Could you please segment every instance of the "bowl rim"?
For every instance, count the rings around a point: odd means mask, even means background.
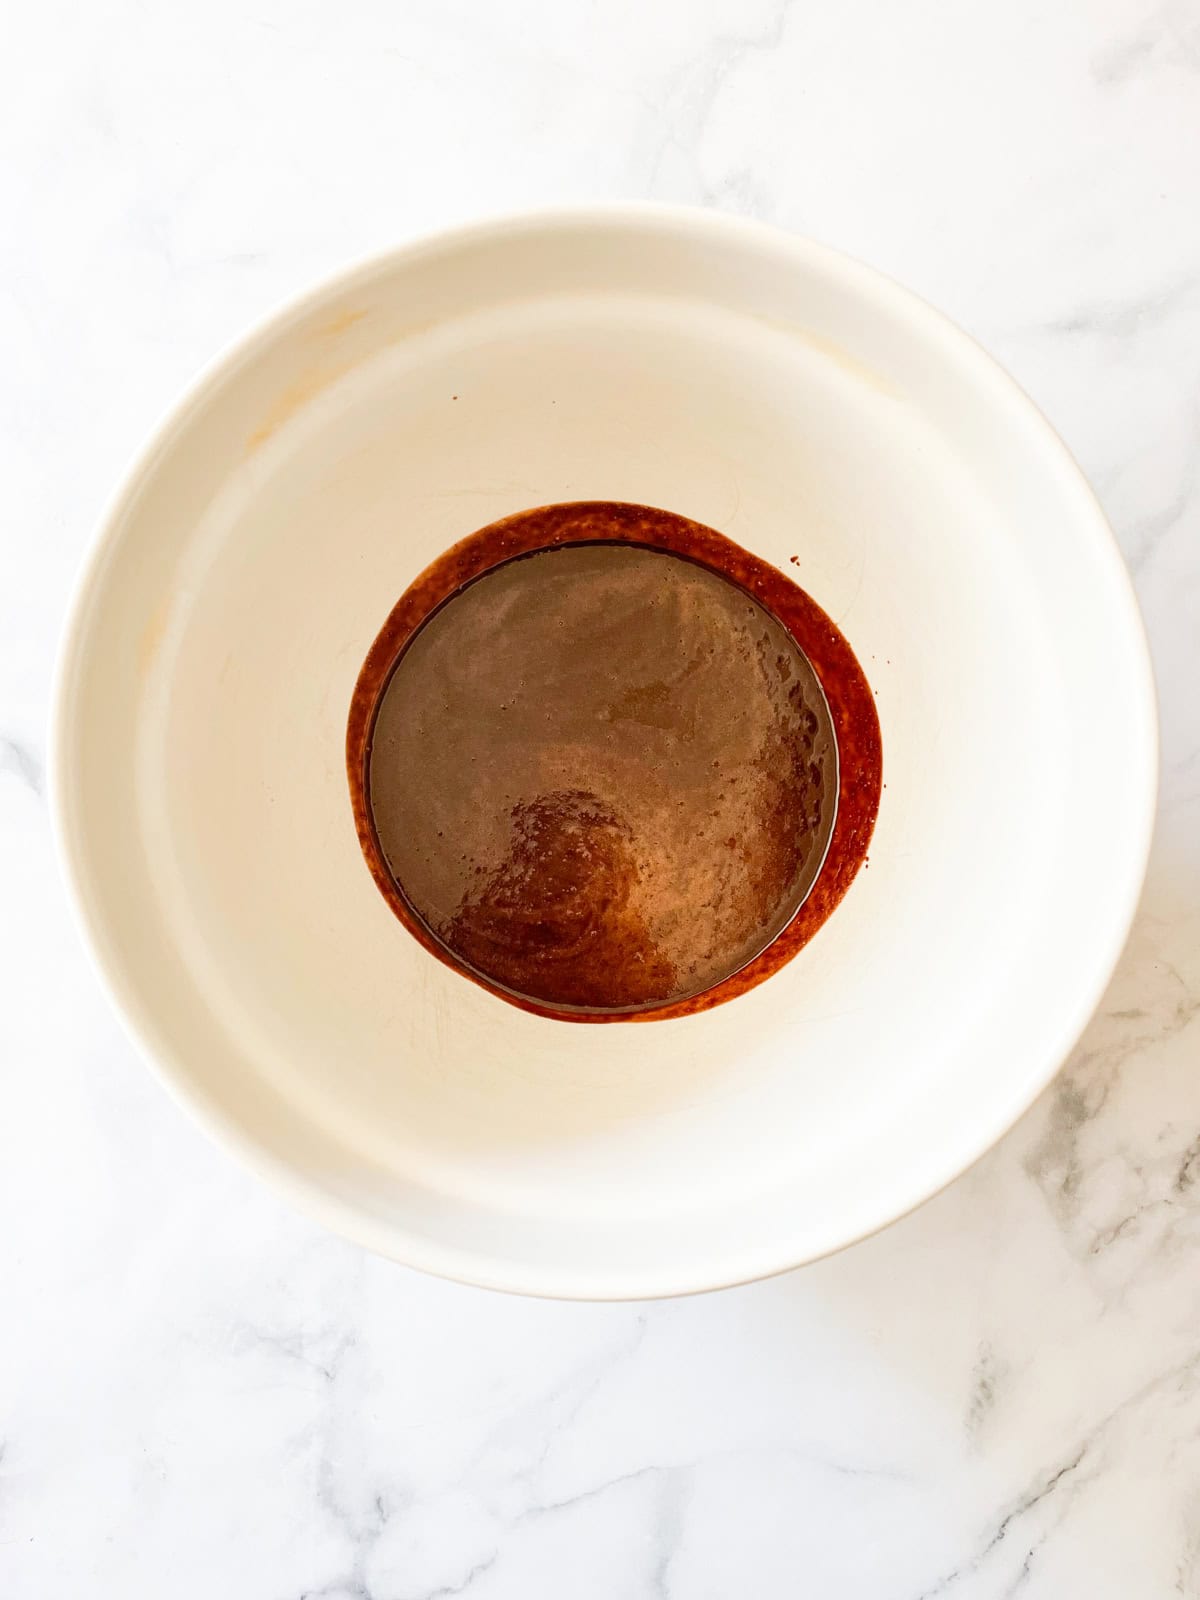
[[[1130,573],[1100,501],[1060,435],[1017,381],[973,337],[924,299],[887,275],[832,247],[764,222],[709,208],[642,201],[524,207],[422,232],[396,245],[356,258],[256,319],[204,364],[131,459],[108,498],[83,555],[61,630],[53,677],[48,748],[48,789],[53,837],[68,900],[94,970],[127,1034],[164,1087],[207,1134],[311,1220],[384,1257],[454,1282],[555,1300],[626,1301],[695,1294],[757,1281],[833,1255],[899,1221],[941,1192],[1003,1138],[1056,1077],[1103,998],[1128,940],[1143,889],[1154,832],[1160,765],[1157,702],[1148,638]],[[925,339],[939,338],[973,385],[988,389],[1025,420],[1030,441],[1074,490],[1080,524],[1090,523],[1098,559],[1107,561],[1127,613],[1129,653],[1125,676],[1139,717],[1127,748],[1144,753],[1133,828],[1128,829],[1126,886],[1113,905],[1105,946],[1058,1036],[1047,1039],[1037,1066],[1005,1115],[957,1143],[949,1160],[923,1168],[899,1206],[816,1249],[756,1255],[751,1242],[745,1271],[629,1272],[534,1266],[469,1249],[449,1248],[371,1216],[269,1150],[203,1088],[154,1015],[153,1007],[124,968],[100,907],[89,893],[87,855],[72,815],[69,778],[74,702],[86,624],[122,522],[157,462],[234,367],[253,358],[297,319],[380,274],[434,251],[483,245],[520,234],[625,227],[661,229],[702,244],[724,238],[826,272]]]

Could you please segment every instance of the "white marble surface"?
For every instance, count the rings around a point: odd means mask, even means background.
[[[344,0],[72,5],[8,8],[0,61],[0,1196],[0,1595],[15,1600],[84,1595],[124,1600],[383,1600],[802,1596],[846,1600],[1155,1600],[1200,1594],[1200,176],[1200,0],[1092,0],[1088,5],[782,0]],[[197,1133],[133,1055],[88,970],[57,883],[44,792],[48,683],[68,586],[101,505],[132,450],[200,363],[277,301],[350,258],[452,217],[539,200],[632,196],[691,201],[751,212],[857,252],[946,308],[1007,362],[1057,424],[1098,486],[1134,570],[1161,678],[1165,775],[1158,838],[1141,917],[1111,993],[1064,1075],[998,1150],[920,1214],[836,1260],[741,1292],[639,1307],[527,1303],[433,1282],[364,1255],[293,1216]]]

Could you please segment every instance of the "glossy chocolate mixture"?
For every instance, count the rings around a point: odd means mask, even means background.
[[[579,1020],[678,1014],[753,985],[806,939],[840,897],[864,856],[879,791],[878,726],[869,689],[840,632],[793,582],[712,531],[650,508],[601,503],[550,507],[519,515],[465,540],[418,580],[393,612],[359,679],[348,736],[351,785],[364,851],[391,905],[425,944],[496,991],[538,1010]],[[827,666],[819,679],[797,637]]]
[[[370,761],[370,805],[387,864],[416,912],[457,957],[516,993],[562,1006],[619,1009],[676,1000],[713,986],[755,956],[788,922],[816,878],[832,832],[836,800],[836,749],[826,704],[809,664],[780,624],[730,581],[683,557],[623,544],[602,543],[549,550],[514,559],[476,580],[436,613],[406,649],[379,705]]]

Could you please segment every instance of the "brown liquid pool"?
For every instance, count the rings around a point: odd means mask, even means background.
[[[653,508],[586,502],[522,513],[465,540],[418,580],[394,609],[362,672],[352,705],[348,746],[352,798],[367,860],[393,908],[427,947],[487,987],[528,1008],[581,1021],[680,1015],[762,981],[775,946],[799,948],[794,927],[831,868],[835,904],[864,854],[878,798],[878,727],[870,691],[842,635],[795,583],[711,530]]]

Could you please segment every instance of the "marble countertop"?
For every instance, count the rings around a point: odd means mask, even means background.
[[[0,1126],[0,1592],[9,1600],[85,1595],[124,1600],[500,1600],[810,1596],[823,1600],[1165,1600],[1200,1587],[1200,0],[1101,0],[1092,6],[813,0],[428,0],[111,4],[12,9],[0,62],[0,1023],[5,1106]],[[103,502],[134,448],[201,363],[278,301],[358,254],[474,212],[545,201],[629,196],[703,203],[764,217],[857,253],[945,308],[1009,365],[1063,433],[1099,489],[1130,562],[1149,626],[1163,704],[1164,778],[1157,843],[1136,931],[1102,1009],[1060,1079],[996,1151],[920,1213],[839,1258],[759,1286],[681,1302],[606,1307],[519,1301],[429,1280],[363,1254],[293,1215],[198,1133],[135,1057],[90,973],[58,885],[45,798],[47,691],[68,588]]]

